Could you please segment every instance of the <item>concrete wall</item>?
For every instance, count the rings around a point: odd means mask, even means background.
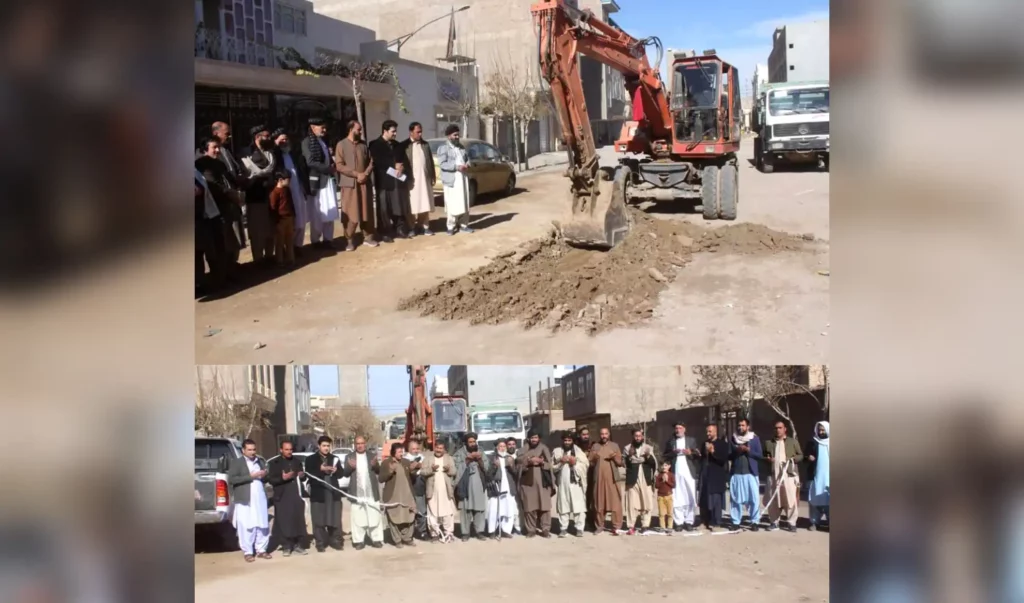
[[[769,83],[813,80],[829,80],[829,20],[819,20],[787,25],[776,30],[773,39],[773,48],[768,60]]]
[[[553,365],[517,365],[509,366],[475,365],[452,365],[449,369],[448,378],[450,391],[464,391],[469,405],[502,403],[516,406],[519,411],[525,415],[531,411],[531,393],[536,391],[538,381],[546,383],[549,377],[553,378],[554,370]]]
[[[309,386],[309,365],[290,365],[285,372],[284,381],[286,429],[288,433],[300,434],[310,431],[312,427],[310,415],[311,411],[311,404]]]
[[[689,366],[674,365],[670,366],[600,366],[596,368],[595,382],[597,413],[611,415],[613,424],[636,422],[653,419],[657,411],[682,406],[686,401],[685,389],[694,383],[694,376]]]

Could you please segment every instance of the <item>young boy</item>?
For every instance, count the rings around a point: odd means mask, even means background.
[[[282,171],[275,173],[276,187],[271,191],[269,200],[271,213],[275,226],[275,258],[278,265],[282,267],[287,259],[288,265],[294,265],[295,259],[293,243],[294,235],[294,220],[295,212],[290,190],[290,173]]]
[[[659,523],[663,531],[671,532],[673,525],[673,492],[675,485],[675,480],[674,475],[670,472],[671,466],[669,462],[663,462],[655,483],[657,494],[659,519]]]

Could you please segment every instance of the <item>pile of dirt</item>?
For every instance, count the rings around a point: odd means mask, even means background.
[[[446,320],[469,320],[471,324],[496,324],[519,320],[526,328],[538,327],[558,331],[580,328],[592,333],[633,325],[651,317],[661,291],[676,278],[677,270],[691,261],[693,253],[703,252],[761,254],[800,249],[806,239],[753,224],[732,224],[721,228],[709,229],[685,222],[660,220],[632,208],[633,227],[627,239],[608,252],[573,248],[557,238],[552,230],[546,238],[534,240],[501,255],[488,264],[456,279],[449,280],[402,300],[398,309],[415,311]]]

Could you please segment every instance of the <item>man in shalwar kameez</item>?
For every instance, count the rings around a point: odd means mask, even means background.
[[[518,484],[523,513],[524,532],[528,539],[538,534],[545,538],[550,538],[551,515],[551,499],[553,495],[554,481],[551,469],[552,455],[547,446],[540,442],[539,434],[532,429],[528,434],[527,444],[517,459]]]
[[[413,523],[415,519],[415,503],[410,472],[419,468],[415,463],[404,458],[404,448],[401,443],[393,443],[389,455],[381,464],[379,475],[383,488],[382,502],[387,505],[385,511],[393,544],[398,548],[415,545],[413,537]]]
[[[427,454],[419,473],[423,476],[427,509],[428,525],[433,543],[446,542],[454,535],[454,515],[456,510],[453,481],[456,474],[455,463],[451,456],[447,454],[445,442],[437,441],[434,445],[432,454]]]
[[[303,461],[293,454],[293,443],[287,440],[281,443],[280,455],[269,460],[267,464],[268,473],[267,478],[274,491],[273,497],[275,513],[272,534],[273,538],[281,547],[282,555],[287,557],[294,553],[302,555],[308,554],[302,546],[302,541],[306,535],[305,505],[300,488],[303,475]]]
[[[515,474],[515,457],[509,454],[506,441],[499,441],[495,444],[495,454],[488,459],[487,464],[488,495],[487,528],[492,539],[511,538],[516,517],[518,513],[517,502],[515,494],[516,489]]]
[[[807,462],[807,476],[811,480],[808,491],[809,513],[810,525],[808,529],[815,530],[818,526],[823,514],[826,522],[830,523],[830,485],[829,464],[830,460],[829,433],[829,421],[820,421],[815,425],[813,438],[807,443],[805,454]]]
[[[342,497],[338,479],[342,474],[342,461],[332,453],[332,439],[325,435],[318,438],[318,451],[305,459],[305,472],[309,479],[310,516],[313,527],[315,545],[318,552],[325,552],[328,546],[339,551],[344,548],[341,534],[342,520]]]
[[[567,537],[570,520],[574,525],[574,536],[583,537],[587,507],[586,502],[586,493],[589,464],[585,452],[574,443],[573,435],[567,432],[563,436],[562,447],[553,450],[553,464],[557,488],[556,509],[559,517],[560,529],[559,538]]]
[[[673,491],[673,523],[675,532],[693,531],[698,503],[696,480],[700,473],[700,452],[695,438],[686,434],[686,425],[680,421],[674,424],[674,435],[666,442],[663,452],[664,459],[672,468],[675,484]]]
[[[414,531],[416,536],[423,540],[428,539],[430,534],[427,521],[427,512],[425,482],[424,478],[420,471],[425,460],[432,457],[426,457],[422,454],[419,441],[410,439],[405,457],[410,463],[410,476],[412,483],[414,500],[416,504],[416,514]]]
[[[309,120],[311,134],[301,142],[302,154],[308,170],[311,195],[306,214],[310,224],[310,240],[312,245],[323,248],[333,248],[334,223],[339,219],[337,173],[337,169],[326,139],[327,133],[326,121],[322,118],[314,117]]]
[[[351,535],[354,548],[359,551],[365,547],[365,540],[369,536],[372,548],[382,548],[384,536],[384,519],[382,511],[378,504],[380,500],[378,475],[379,465],[377,458],[366,451],[366,439],[360,436],[355,439],[355,450],[347,455],[344,466],[344,476],[349,477],[348,494],[359,500],[351,500]]]
[[[749,422],[745,417],[738,421],[737,432],[733,434],[730,456],[731,464],[730,491],[730,515],[732,522],[731,531],[739,531],[742,521],[745,506],[748,510],[750,531],[758,531],[761,511],[759,488],[759,472],[758,465],[763,459],[762,445],[758,436],[749,430]]]
[[[464,437],[464,446],[453,455],[456,468],[455,484],[456,496],[460,512],[460,522],[461,538],[464,543],[471,538],[471,531],[475,530],[476,536],[480,541],[485,539],[487,500],[485,482],[486,478],[483,452],[479,448],[476,434],[469,432]]]
[[[257,557],[270,560],[271,556],[267,551],[269,536],[268,502],[263,480],[267,474],[266,465],[262,458],[256,457],[256,445],[253,440],[247,439],[242,444],[243,457],[230,459],[228,470],[228,481],[233,490],[231,498],[234,502],[232,521],[237,533],[239,546],[247,562],[252,562]]]
[[[468,154],[460,141],[460,131],[457,125],[451,124],[445,129],[446,142],[439,147],[437,157],[440,173],[447,220],[446,226],[448,235],[453,235],[457,232],[472,233],[473,229],[469,227],[469,211],[472,201],[467,173],[469,166]]]
[[[780,420],[775,422],[775,438],[764,445],[764,456],[770,469],[764,497],[768,507],[769,521],[769,530],[778,530],[780,518],[785,520],[784,529],[795,533],[799,499],[799,464],[803,459],[803,454],[799,444],[794,438],[788,437],[785,423]]]
[[[408,165],[408,179],[405,183],[410,207],[409,222],[410,232],[415,233],[419,229],[423,235],[429,236],[433,235],[429,225],[429,217],[434,205],[434,186],[436,178],[433,155],[429,144],[422,137],[422,125],[418,122],[413,122],[409,127],[410,137],[403,144]]]
[[[645,442],[643,431],[637,428],[633,433],[633,441],[624,448],[623,455],[626,466],[626,487],[624,501],[626,521],[629,535],[635,534],[636,520],[640,519],[642,532],[649,530],[652,514],[656,512],[656,500],[654,488],[657,463],[653,447]]]
[[[618,535],[622,522],[622,495],[618,486],[619,479],[619,468],[624,466],[621,449],[616,443],[610,440],[610,429],[601,427],[598,441],[591,446],[588,460],[593,469],[594,482],[592,503],[595,514],[595,536],[603,533],[607,514],[612,513],[612,535]]]

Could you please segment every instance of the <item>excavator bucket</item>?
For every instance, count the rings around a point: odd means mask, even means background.
[[[617,178],[613,178],[611,170],[601,169],[598,173],[592,191],[571,192],[570,214],[564,222],[556,222],[556,226],[567,243],[577,247],[611,249],[625,238],[630,228],[628,215],[626,209],[624,172]]]

